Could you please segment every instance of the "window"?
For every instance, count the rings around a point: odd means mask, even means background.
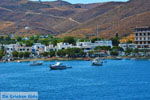
[[[140,36],[142,36],[142,33],[140,33]]]
[[[142,40],[141,36],[140,39],[141,40]]]

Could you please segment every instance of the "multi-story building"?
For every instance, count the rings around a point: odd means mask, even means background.
[[[135,43],[137,44],[137,48],[142,49],[150,49],[150,27],[145,27],[141,28],[136,28],[134,29],[135,37]]]
[[[34,45],[32,47],[32,53],[34,53],[38,55],[41,53],[45,52],[45,50],[46,46],[40,43],[34,43]]]

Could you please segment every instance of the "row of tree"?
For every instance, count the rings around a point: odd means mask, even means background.
[[[57,51],[53,51],[41,53],[42,56],[47,57],[55,57],[53,56],[66,57],[72,58],[79,57],[85,57],[86,56],[86,52],[85,54],[82,49],[78,48],[70,48],[66,49],[62,49]]]
[[[30,52],[20,52],[14,51],[13,53],[12,51],[12,56],[18,58],[18,57],[21,58],[26,58],[30,57],[31,52],[30,54]]]

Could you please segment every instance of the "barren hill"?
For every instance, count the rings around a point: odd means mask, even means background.
[[[120,36],[126,36],[128,35],[133,31],[131,30],[137,26],[139,27],[142,26],[150,26],[150,12],[150,1],[148,0],[132,0],[128,2],[120,5],[92,19],[87,21],[80,25],[75,28],[74,28],[67,32],[68,35],[73,34],[71,35],[77,36],[75,35],[80,36],[78,35],[79,33],[82,37],[84,35],[82,34],[87,34],[96,33],[96,29],[98,29],[98,32],[99,36],[104,37],[108,37],[108,38],[114,35],[116,32],[120,34]],[[85,30],[87,31],[82,31]]]
[[[114,33],[119,33],[121,37],[122,36],[127,36],[131,34],[132,34],[132,29],[136,27],[137,26],[150,26],[150,20],[149,22],[150,16],[150,0],[131,0],[127,2],[111,2],[105,3],[83,4],[72,4],[68,2],[64,1],[41,2],[36,1],[20,0],[0,0],[0,33],[7,34],[27,35],[40,34],[53,34],[61,36],[77,36],[84,37],[88,35],[94,35],[109,38],[113,37]],[[96,33],[98,34],[93,34]]]

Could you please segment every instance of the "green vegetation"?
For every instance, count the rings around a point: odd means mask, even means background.
[[[20,52],[14,51],[13,53],[12,51],[12,56],[18,58],[16,57],[22,58],[26,58],[30,57],[31,52],[30,54],[30,52]]]
[[[64,37],[64,38],[63,42],[66,43],[72,44],[75,45],[76,43],[76,41],[74,37]]]
[[[5,54],[4,50],[0,50],[0,59],[2,59],[2,58]]]
[[[94,50],[108,50],[106,51],[111,50],[111,47],[109,46],[96,46],[98,47],[94,48]]]

